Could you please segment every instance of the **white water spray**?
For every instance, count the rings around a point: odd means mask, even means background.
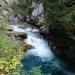
[[[30,54],[34,54],[32,55],[39,56],[41,58],[43,59],[41,60],[48,60],[53,59],[50,57],[53,57],[53,54],[48,46],[48,45],[45,41],[42,36],[41,36],[37,33],[38,31],[39,30],[30,28],[22,29],[17,27],[19,26],[13,26],[13,30],[16,32],[23,32],[27,33],[27,37],[28,36],[26,40],[25,38],[25,42],[27,42],[27,43],[32,45],[33,47],[33,49],[28,50],[27,54],[29,55]]]

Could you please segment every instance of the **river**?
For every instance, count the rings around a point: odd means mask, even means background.
[[[34,28],[34,30],[32,27],[28,27],[24,29],[18,27],[19,24],[12,24],[11,26],[15,32],[23,32],[27,33],[27,39],[23,40],[29,44],[30,44],[34,47],[33,48],[28,50],[26,53],[26,57],[24,58],[23,59],[21,62],[23,66],[24,71],[23,71],[21,75],[28,75],[32,75],[29,71],[33,68],[36,67],[40,66],[41,74],[42,75],[75,75],[75,73],[73,73],[68,70],[64,67],[64,62],[56,57],[51,51],[51,50],[46,40],[38,33],[38,29]],[[30,73],[28,74],[26,74],[25,70],[26,71]]]

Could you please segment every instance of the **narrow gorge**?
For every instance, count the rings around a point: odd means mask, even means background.
[[[54,1],[50,0],[12,0],[0,0],[0,74],[3,75],[75,75],[75,36],[75,17],[75,9],[74,7],[75,1],[58,0]]]

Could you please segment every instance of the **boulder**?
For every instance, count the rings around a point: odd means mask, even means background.
[[[22,32],[16,32],[18,33],[14,33],[14,37],[18,38],[16,39],[21,39],[22,40],[27,38],[27,34]]]
[[[27,38],[27,34],[22,32],[8,32],[8,34],[7,32],[8,36],[12,36],[19,40],[23,40]]]
[[[46,26],[42,26],[42,28],[41,26],[39,30],[40,34],[44,35],[48,35],[49,33],[48,28]]]
[[[13,31],[13,29],[9,28],[11,29],[7,29],[7,31]]]
[[[24,42],[21,48],[21,50],[25,52],[26,51],[29,49],[33,48],[33,46],[29,44],[25,43]]]

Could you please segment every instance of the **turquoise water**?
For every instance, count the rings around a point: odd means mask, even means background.
[[[30,71],[34,68],[36,67],[40,67],[39,68],[41,72],[41,75],[51,75],[49,74],[54,75],[75,75],[75,73],[71,72],[65,68],[65,65],[63,61],[59,59],[55,56],[54,55],[51,51],[50,47],[48,45],[47,41],[39,34],[37,29],[28,28],[24,29],[18,28],[18,26],[14,26],[16,25],[12,26],[13,30],[17,32],[23,32],[27,33],[27,37],[28,35],[27,39],[23,40],[29,44],[30,44],[34,47],[33,48],[27,51],[27,54],[25,58],[23,58],[23,60],[21,62],[23,66],[23,69],[21,70],[23,70],[21,75],[32,75]]]

